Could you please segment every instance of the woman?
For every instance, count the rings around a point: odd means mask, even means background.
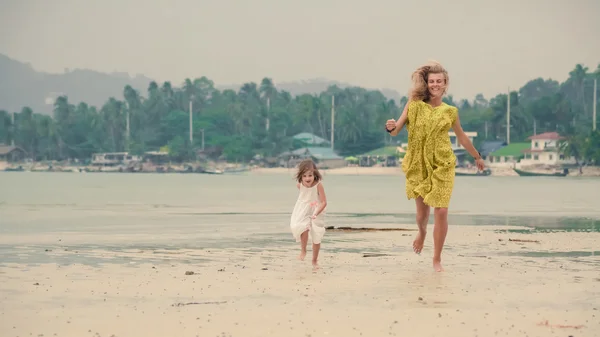
[[[435,271],[442,272],[441,255],[448,228],[447,214],[454,183],[456,159],[448,133],[452,127],[459,142],[476,160],[478,170],[484,170],[484,161],[462,129],[459,119],[457,108],[442,102],[442,98],[447,91],[449,80],[447,71],[438,62],[431,62],[415,70],[412,76],[413,84],[408,102],[398,120],[391,119],[386,122],[386,131],[395,137],[406,124],[408,135],[408,148],[402,163],[402,168],[406,176],[406,192],[408,199],[416,199],[416,219],[419,231],[413,243],[413,249],[418,255],[422,250],[426,234],[430,211],[430,207],[434,207],[434,247],[433,266]]]

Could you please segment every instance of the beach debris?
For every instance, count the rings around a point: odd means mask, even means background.
[[[392,255],[381,253],[365,253],[364,252],[363,257],[377,257],[390,256]]]
[[[260,270],[263,270],[264,271],[269,269],[266,267],[264,267]]]
[[[538,243],[541,241],[535,240],[519,239],[509,239],[510,242],[527,242],[534,243]]]
[[[418,231],[418,229],[400,228],[380,228],[358,227],[353,227],[345,226],[341,227],[329,226],[325,229],[331,231]]]
[[[36,282],[37,283],[32,284],[38,286],[40,285],[40,284]]]
[[[191,302],[183,303],[181,302],[170,305],[174,307],[179,307],[191,305],[195,305],[214,304],[223,304],[228,302],[226,301],[208,301],[204,302]]]
[[[536,324],[539,326],[545,326],[555,328],[565,328],[580,329],[586,326],[582,325],[570,325],[554,324],[550,324],[548,320],[546,320]]]
[[[185,275],[193,275],[196,274],[192,271],[187,271],[186,270]]]
[[[418,301],[423,301],[423,298],[422,297],[418,297]]]

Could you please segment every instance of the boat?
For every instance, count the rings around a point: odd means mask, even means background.
[[[9,172],[23,172],[24,170],[25,169],[21,166],[17,166],[19,167],[6,167],[4,170],[4,171]]]
[[[222,174],[225,173],[221,170],[214,169],[216,170],[210,169],[205,169],[202,171],[198,173],[207,174]]]
[[[223,170],[215,169],[208,169],[201,167],[197,167],[195,170],[196,173],[205,174],[222,174],[224,173]]]
[[[244,165],[245,166],[232,167],[228,167],[221,171],[224,173],[227,174],[234,174],[245,173],[250,171],[250,169],[248,166]]]
[[[486,169],[482,171],[471,172],[459,171],[455,171],[455,176],[487,176],[491,175],[491,171],[488,169]]]
[[[568,169],[565,169],[561,172],[555,172],[547,171],[549,172],[531,171],[527,171],[515,168],[512,169],[520,176],[546,176],[563,177],[567,176],[569,172]]]

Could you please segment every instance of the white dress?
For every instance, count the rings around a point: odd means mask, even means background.
[[[320,244],[325,233],[324,210],[314,219],[311,218],[313,213],[319,206],[318,185],[322,182],[319,182],[312,187],[306,187],[300,182],[299,195],[291,216],[290,228],[293,235],[297,242],[300,242],[300,235],[308,229],[313,244]]]

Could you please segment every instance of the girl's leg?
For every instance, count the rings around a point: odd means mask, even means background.
[[[315,270],[319,268],[318,263],[318,257],[320,249],[321,244],[313,244],[312,247],[313,256],[312,260],[312,264]]]
[[[307,253],[306,248],[307,248],[308,236],[308,229],[301,234],[301,252],[298,258],[300,260],[304,260],[305,257]]]
[[[430,207],[424,203],[422,197],[418,197],[416,200],[416,220],[418,227],[419,231],[413,243],[413,249],[415,253],[420,254],[423,248],[424,242],[426,236],[427,228],[428,221],[430,213]]]
[[[435,271],[439,272],[443,271],[441,263],[441,255],[447,233],[448,229],[448,221],[447,217],[448,213],[448,208],[435,208],[434,213],[435,220],[434,231],[434,249],[433,266]]]

